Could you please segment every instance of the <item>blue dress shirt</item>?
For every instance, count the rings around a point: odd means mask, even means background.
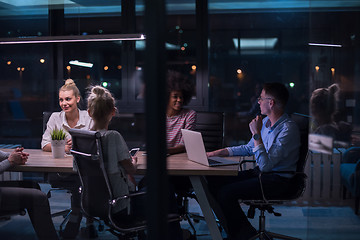
[[[265,172],[272,171],[296,171],[296,167],[299,157],[300,139],[300,135],[297,124],[292,120],[291,120],[287,114],[283,114],[275,124],[271,128],[271,123],[268,117],[264,118],[261,133],[263,144],[254,147],[254,140],[252,139],[245,145],[236,146],[227,148],[230,156],[248,156],[255,155],[257,165],[261,171]],[[287,174],[280,174],[284,177],[291,177]]]

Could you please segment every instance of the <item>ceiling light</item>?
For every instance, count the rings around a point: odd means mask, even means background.
[[[309,46],[313,46],[328,47],[342,47],[342,45],[338,44],[331,44],[317,43],[308,43]]]
[[[69,64],[77,66],[92,68],[93,66],[93,64],[91,63],[81,62],[77,60],[73,60],[69,61]]]
[[[33,37],[11,38],[4,38],[0,39],[0,44],[24,44],[45,43],[61,43],[84,42],[90,42],[113,41],[117,41],[122,40],[120,41],[133,40],[145,40],[145,35],[141,34],[113,34],[111,35],[88,35],[66,36],[59,36],[37,37]]]

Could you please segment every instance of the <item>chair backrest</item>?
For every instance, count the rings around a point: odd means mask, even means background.
[[[288,194],[292,197],[289,198],[295,199],[299,198],[303,193],[305,191],[306,185],[306,180],[307,176],[304,172],[305,167],[308,156],[308,145],[309,125],[309,121],[308,117],[301,116],[297,115],[292,115],[292,119],[296,122],[299,128],[300,134],[300,140],[299,159],[297,163],[297,167],[296,171],[297,173],[292,180],[293,182],[293,186],[297,186],[293,188],[294,192]]]
[[[47,123],[52,113],[53,112],[49,112],[45,111],[44,113],[43,111],[43,133],[44,133],[47,127]]]
[[[202,135],[206,151],[211,151],[219,149],[223,147],[224,137],[224,113],[220,112],[197,112],[196,117],[196,125],[195,130],[202,133]]]
[[[299,159],[297,165],[297,172],[304,172],[304,170],[308,153],[308,145],[309,125],[309,117],[295,113],[291,115],[291,119],[297,123],[299,129],[300,135],[300,140]]]
[[[84,212],[88,215],[94,217],[98,217],[108,222],[111,210],[109,202],[112,198],[112,191],[110,187],[109,180],[104,167],[103,157],[101,147],[101,136],[99,132],[79,129],[70,129],[69,133],[71,134],[73,146],[71,151],[74,157],[74,160],[79,174],[82,185],[81,194],[81,205]]]

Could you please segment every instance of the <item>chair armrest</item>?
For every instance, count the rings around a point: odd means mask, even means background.
[[[109,201],[112,206],[116,205],[118,201],[124,199],[128,199],[134,197],[140,196],[145,194],[147,193],[142,191],[140,192],[136,192],[132,193],[119,197],[116,198]]]
[[[244,160],[240,161],[239,165],[240,167],[241,172],[243,169],[242,170],[242,165],[248,162],[252,162],[253,163],[257,161],[255,160]]]

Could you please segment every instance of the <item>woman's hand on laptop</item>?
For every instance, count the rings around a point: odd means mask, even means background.
[[[224,157],[229,156],[229,153],[227,149],[225,148],[217,150],[210,152],[205,153],[207,154],[207,157],[219,156]]]

